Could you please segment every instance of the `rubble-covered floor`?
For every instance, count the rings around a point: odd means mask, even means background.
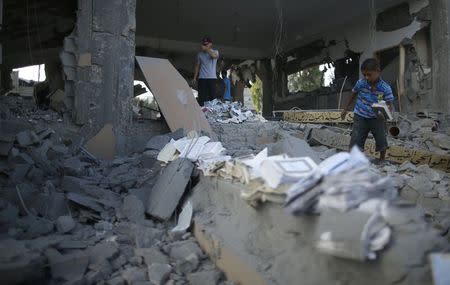
[[[0,245],[1,251],[0,270],[2,284],[228,284],[222,274],[201,250],[191,233],[170,234],[170,230],[176,225],[176,221],[159,222],[144,216],[148,196],[163,167],[156,160],[157,151],[140,151],[126,157],[119,157],[109,162],[96,159],[82,149],[83,142],[78,134],[80,130],[54,111],[36,109],[32,101],[17,97],[2,97],[1,107],[0,178],[1,191],[0,204]],[[145,130],[145,123],[140,123],[134,132]],[[140,142],[135,145],[145,145],[141,134]],[[147,140],[153,136],[147,133]]]
[[[174,236],[169,232],[176,224],[175,219],[163,223],[150,219],[145,213],[149,195],[164,167],[156,158],[164,143],[158,147],[152,146],[108,162],[97,159],[81,148],[84,142],[78,135],[79,129],[57,113],[50,111],[36,110],[33,104],[26,104],[19,98],[7,98],[8,102],[3,101],[1,112],[0,181],[1,185],[0,214],[2,257],[0,263],[0,271],[6,284],[14,283],[71,284],[231,284],[205,255],[190,232]],[[400,165],[386,163],[371,166],[375,171],[392,176],[400,190],[400,196],[421,206],[427,220],[448,241],[450,224],[450,197],[449,188],[450,176],[446,173],[423,166],[417,166],[407,163]],[[211,125],[218,138],[227,150],[227,154],[236,157],[257,153],[266,147],[273,153],[277,152],[277,144],[284,141],[289,136],[303,138],[310,125],[289,123],[281,121],[246,121],[239,124],[225,124],[210,120]],[[338,150],[322,146],[313,146],[314,155],[319,161],[334,155]],[[149,135],[146,139],[140,136],[138,146],[153,136]],[[424,124],[418,129],[431,128],[431,124]],[[291,147],[288,143],[283,151],[289,152]]]
[[[426,165],[417,166],[409,162],[400,165],[386,161],[381,164],[373,163],[372,167],[385,175],[392,176],[401,189],[399,194],[405,200],[416,203],[423,208],[427,220],[435,226],[444,235],[450,240],[449,230],[450,228],[450,174],[440,170],[435,170]],[[211,125],[226,149],[234,156],[238,156],[257,153],[266,147],[273,145],[282,139],[284,135],[289,135],[300,138],[304,138],[306,130],[311,127],[317,127],[317,125],[300,124],[281,121],[270,121],[264,122],[256,121],[239,124],[223,124],[211,121]],[[340,150],[321,145],[311,146],[321,161],[338,152]],[[429,134],[434,126],[428,119],[418,121],[421,130],[421,134]],[[419,137],[421,137],[420,133],[414,136],[415,146],[420,145]],[[400,141],[390,138],[391,143]],[[440,149],[441,153],[448,153],[448,151]],[[440,137],[445,135],[437,133],[435,135]],[[349,128],[344,126],[343,131]],[[424,131],[428,127],[429,131]],[[420,142],[423,144],[425,139]],[[372,161],[376,162],[376,158]]]

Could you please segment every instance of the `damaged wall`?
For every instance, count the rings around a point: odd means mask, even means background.
[[[443,111],[450,109],[435,102],[448,102],[449,95],[448,80],[448,64],[441,64],[448,62],[448,14],[443,1],[433,1],[431,6],[428,0],[416,0],[403,3],[382,11],[378,11],[376,23],[372,23],[370,16],[356,17],[350,22],[318,34],[314,37],[303,40],[311,44],[322,42],[321,48],[314,44],[310,49],[292,48],[297,43],[294,39],[287,45],[296,57],[287,64],[288,72],[293,72],[309,66],[343,58],[348,51],[360,54],[360,64],[369,57],[373,57],[375,53],[404,44],[407,50],[406,61],[406,98],[403,98],[402,109],[406,112],[415,112],[425,109]],[[309,101],[305,102],[305,94],[289,96],[283,91],[283,96],[274,98],[276,108],[289,109],[294,106],[303,108],[304,103],[309,107],[315,104]],[[388,80],[395,91],[397,77],[391,75]],[[330,93],[330,100],[334,101],[337,93]],[[376,24],[376,30],[369,29]],[[324,104],[325,107],[331,104]],[[431,21],[431,26],[427,27]]]
[[[76,29],[64,40],[64,50],[61,55],[65,76],[65,90],[69,107],[72,111],[72,115],[75,123],[83,126],[86,133],[92,135],[108,123],[112,123],[117,140],[116,145],[118,151],[124,151],[127,127],[131,123],[132,115],[130,102],[133,92],[135,41],[135,16],[136,0],[117,0],[113,1],[103,0],[78,0],[78,6]]]

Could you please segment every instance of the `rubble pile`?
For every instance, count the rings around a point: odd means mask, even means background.
[[[252,111],[248,109],[239,102],[227,102],[229,101],[222,102],[217,99],[213,99],[215,100],[205,102],[203,109],[202,109],[209,121],[215,121],[224,124],[234,123],[235,124],[239,124],[246,121],[265,121],[261,116],[255,115]]]
[[[439,154],[450,154],[450,133],[448,132],[439,131],[439,122],[431,118],[416,118],[410,119],[400,116],[397,124],[398,130],[394,130],[393,134],[395,139],[391,139],[394,144],[404,144],[419,149],[427,150]]]
[[[41,283],[50,284],[74,283],[79,284],[229,284],[221,273],[202,251],[188,229],[191,223],[192,209],[187,202],[177,222],[169,218],[161,221],[151,214],[152,195],[158,191],[157,186],[169,167],[157,162],[158,146],[154,138],[149,142],[145,151],[126,157],[119,157],[111,161],[98,160],[82,146],[83,139],[65,137],[50,128],[42,128],[40,124],[30,124],[26,118],[18,119],[12,115],[9,120],[2,120],[0,125],[2,136],[0,143],[0,182],[1,190],[0,203],[1,253],[0,268],[3,284]],[[175,215],[180,196],[172,201]],[[179,138],[181,132],[168,134],[169,138]],[[191,173],[187,174],[187,181],[191,180]],[[185,186],[179,187],[182,195]],[[163,200],[157,200],[164,206]]]

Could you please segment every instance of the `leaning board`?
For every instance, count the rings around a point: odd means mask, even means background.
[[[186,81],[170,62],[166,59],[145,57],[138,57],[137,55],[136,59],[144,75],[147,85],[153,94],[166,121],[171,131],[175,131],[181,127],[187,131],[195,130],[198,131],[205,131],[211,138],[213,135],[211,128],[205,116]]]

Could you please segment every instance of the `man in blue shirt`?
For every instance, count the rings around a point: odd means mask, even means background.
[[[217,62],[220,53],[216,50],[212,49],[212,40],[208,37],[203,37],[202,42],[201,51],[197,55],[197,61],[195,66],[194,77],[194,85],[198,78],[198,99],[200,106],[203,106],[205,101],[212,101],[215,97],[215,89],[217,78],[216,70]]]
[[[386,136],[385,119],[382,113],[374,111],[371,105],[381,100],[384,100],[392,113],[394,109],[393,104],[394,98],[392,90],[388,83],[380,78],[381,70],[378,60],[372,58],[364,61],[361,68],[364,78],[359,80],[352,90],[352,94],[349,99],[341,115],[345,118],[348,108],[356,99],[356,103],[354,109],[354,120],[351,137],[350,148],[356,145],[362,150],[364,150],[364,145],[370,131],[375,138],[376,146],[376,151],[380,151],[380,161],[384,161],[386,150],[388,147]]]

